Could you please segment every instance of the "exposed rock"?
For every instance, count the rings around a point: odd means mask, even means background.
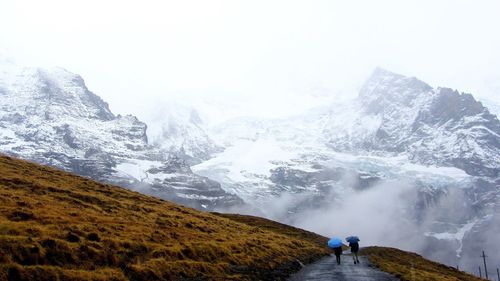
[[[109,109],[109,105],[96,95],[88,90],[82,77],[59,68],[49,70],[20,67],[10,63],[0,66],[0,87],[2,91],[0,102],[0,152],[61,168],[83,176],[140,190],[162,198],[173,199],[190,206],[211,210],[219,206],[225,206],[238,203],[238,197],[223,191],[218,183],[194,174],[180,158],[176,163],[172,158],[167,159],[172,152],[164,150],[148,143],[147,126],[134,116],[115,116]],[[152,180],[137,175],[154,175],[156,171],[175,175],[172,179]],[[191,121],[201,122],[195,113],[191,113]]]

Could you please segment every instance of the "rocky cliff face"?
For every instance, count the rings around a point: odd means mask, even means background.
[[[48,70],[35,68],[21,67],[11,63],[4,63],[0,68],[0,151],[7,154],[53,166],[98,180],[119,184],[148,193],[167,199],[183,198],[181,203],[202,208],[213,209],[238,200],[236,196],[225,193],[218,184],[206,178],[196,175],[189,169],[184,169],[177,159],[176,165],[171,165],[168,151],[149,144],[146,132],[148,126],[133,116],[115,116],[109,109],[108,104],[96,95],[88,90],[82,78],[63,69],[57,68]],[[149,181],[136,174],[144,174],[169,165],[168,174],[183,178],[178,181]],[[163,175],[167,178],[167,172],[163,170]]]
[[[328,105],[293,117],[280,119],[237,118],[209,129],[194,108],[164,107],[152,121],[153,133],[134,116],[115,116],[104,101],[87,89],[82,78],[62,69],[47,70],[21,67],[3,61],[0,65],[0,152],[58,167],[85,176],[123,186],[201,209],[231,208],[235,211],[250,212],[297,225],[327,235],[333,231],[324,222],[341,216],[357,220],[370,217],[358,225],[346,224],[345,230],[355,230],[359,236],[375,237],[372,243],[397,243],[406,239],[421,248],[413,249],[449,264],[468,263],[466,254],[488,245],[492,256],[500,251],[500,243],[495,242],[500,216],[500,126],[497,117],[470,95],[446,88],[433,88],[417,79],[377,69],[362,88],[357,99],[348,103]],[[372,226],[370,221],[378,221],[378,225]],[[393,233],[401,233],[401,237],[394,237]],[[317,217],[322,222],[313,224]]]
[[[382,212],[401,213],[395,220],[404,219],[402,223],[393,226],[395,232],[400,231],[403,223],[408,223],[413,232],[403,234],[413,238],[411,245],[419,245],[417,250],[431,257],[450,264],[467,263],[467,254],[480,248],[485,240],[492,241],[492,225],[497,225],[499,215],[500,124],[496,116],[470,95],[447,88],[434,88],[415,78],[407,77],[377,68],[361,89],[358,98],[351,102],[319,108],[302,115],[280,120],[239,119],[230,121],[214,129],[215,138],[228,140],[228,146],[224,152],[211,159],[193,167],[196,172],[221,182],[223,188],[239,195],[252,205],[262,206],[255,212],[321,232],[326,231],[322,223],[311,224],[315,215],[331,221],[327,214],[348,216],[341,211],[358,213],[355,220],[366,215],[377,221],[381,215],[375,211],[364,213],[369,207],[350,208],[346,204],[354,198],[386,189],[376,200],[384,200],[373,208]],[[400,194],[395,203],[391,198],[392,194]],[[488,242],[498,250],[500,243]],[[391,205],[402,205],[400,209],[392,209]],[[372,228],[366,236],[373,235],[376,230]],[[382,238],[375,243],[382,243],[390,238]],[[473,239],[483,235],[483,242]],[[358,204],[372,204],[365,200]],[[393,243],[404,243],[404,238]]]
[[[499,176],[500,166],[500,125],[497,116],[493,114],[471,95],[447,88],[432,89],[417,79],[404,77],[384,70],[377,70],[360,93],[360,99],[367,102],[362,102],[368,116],[375,116],[381,120],[380,125],[370,140],[364,144],[358,144],[358,148],[375,153],[388,152],[406,156],[410,162],[425,165],[454,167],[468,173],[470,182],[464,185],[449,185],[437,200],[426,209],[427,216],[431,217],[432,221],[428,220],[427,241],[426,247],[423,251],[427,255],[449,263],[461,263],[465,265],[475,262],[470,253],[477,253],[488,244],[491,254],[498,258],[497,251],[500,247],[495,241],[493,232],[498,228],[500,197],[500,180]],[[435,251],[438,246],[442,251]],[[457,191],[457,186],[463,187]]]
[[[274,120],[264,120],[245,118],[232,120],[215,128],[212,133],[219,139],[225,139],[227,148],[225,152],[194,167],[196,171],[220,181],[227,187],[246,194],[256,192],[257,196],[266,192],[275,193],[275,189],[301,192],[305,190],[317,191],[318,186],[340,181],[345,173],[357,173],[356,180],[358,188],[364,188],[382,178],[383,171],[387,170],[381,163],[397,170],[413,169],[417,173],[425,173],[447,177],[447,168],[451,168],[465,177],[478,177],[497,184],[500,164],[499,122],[496,116],[492,114],[469,94],[462,93],[446,88],[434,89],[418,79],[407,77],[377,68],[361,90],[357,99],[348,103],[324,107],[293,118]],[[268,186],[268,188],[251,188],[252,185]],[[244,161],[246,154],[250,160]]]
[[[349,138],[349,146],[343,142],[339,143],[349,150],[398,154],[406,153],[412,162],[428,165],[451,166],[461,169],[474,176],[498,177],[500,162],[500,144],[499,140],[500,124],[496,116],[492,114],[479,102],[471,95],[447,88],[432,89],[429,85],[415,78],[411,78],[389,72],[378,68],[366,83],[360,92],[358,100],[360,104],[360,113],[354,123],[364,123],[368,120],[377,120],[372,132],[361,138]],[[335,134],[331,141],[331,146],[337,146],[336,141],[348,138],[348,136]],[[353,124],[351,129],[356,130]]]
[[[199,115],[197,109],[191,106],[175,102],[165,102],[151,106],[153,112],[150,114],[148,122],[148,135],[152,144],[181,158],[191,165],[200,163],[211,158],[213,154],[223,151],[223,146],[218,145],[208,136],[205,123]]]

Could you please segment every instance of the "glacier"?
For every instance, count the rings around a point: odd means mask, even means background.
[[[487,246],[493,257],[500,249],[496,234],[500,228],[500,124],[497,117],[471,95],[447,88],[434,88],[414,77],[408,77],[379,68],[375,69],[353,100],[313,103],[314,107],[290,115],[271,118],[255,117],[237,113],[244,105],[227,101],[163,102],[143,121],[132,115],[116,115],[111,112],[107,103],[87,88],[82,77],[61,68],[45,69],[21,66],[4,59],[0,64],[0,151],[6,154],[57,167],[72,172],[200,209],[255,214],[309,229],[328,236],[357,231],[365,243],[395,246],[416,251],[436,260],[452,265],[460,264],[464,268],[472,263],[478,250]]]

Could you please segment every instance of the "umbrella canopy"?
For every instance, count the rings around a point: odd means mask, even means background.
[[[328,246],[331,248],[333,248],[342,247],[343,243],[342,245],[342,240],[339,238],[333,237],[335,238],[331,238],[328,242]]]
[[[356,236],[350,236],[346,238],[346,241],[350,243],[355,243],[360,241],[360,239]]]

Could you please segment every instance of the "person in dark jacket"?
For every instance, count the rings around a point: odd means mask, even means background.
[[[336,257],[337,264],[341,265],[340,264],[341,260],[340,261],[340,256],[342,253],[342,247],[335,247],[337,248],[333,248],[334,252],[334,253]]]
[[[355,264],[359,263],[358,255],[359,247],[359,243],[357,242],[350,242],[349,245],[350,249],[351,247],[351,252],[353,257],[354,263]]]

